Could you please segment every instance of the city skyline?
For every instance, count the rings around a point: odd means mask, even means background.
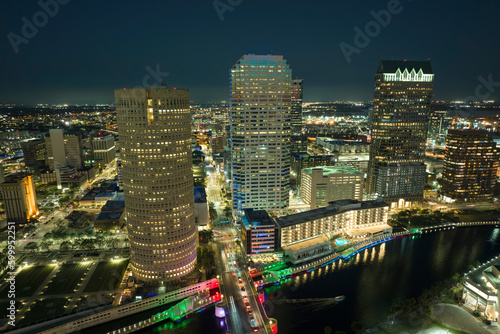
[[[308,88],[304,95],[304,101],[369,101],[374,84],[370,75],[380,59],[432,60],[434,69],[441,77],[435,88],[435,100],[456,100],[476,95],[476,86],[489,82],[490,86],[479,90],[482,99],[498,99],[499,65],[491,49],[495,43],[495,36],[486,32],[499,30],[493,14],[499,11],[499,3],[485,3],[481,5],[423,1],[414,2],[400,1],[386,23],[376,14],[386,10],[393,1],[374,3],[357,2],[336,4],[324,1],[310,6],[294,1],[286,3],[240,2],[223,13],[221,19],[212,2],[192,4],[153,2],[146,8],[138,4],[117,7],[115,2],[99,3],[100,11],[94,10],[95,6],[62,1],[57,12],[27,38],[23,32],[24,21],[33,22],[33,15],[44,10],[36,3],[21,5],[5,1],[0,23],[2,59],[11,66],[4,67],[2,74],[5,79],[0,86],[0,103],[34,104],[39,103],[57,104],[112,103],[114,98],[109,92],[118,88],[159,84],[164,80],[172,87],[185,87],[191,89],[191,99],[201,102],[225,100],[227,91],[227,69],[243,54],[283,54]],[[268,33],[260,25],[249,30],[254,17],[278,32],[286,32],[281,39]],[[481,29],[471,30],[465,25],[447,25],[442,15],[453,15],[455,22],[466,21],[473,25],[480,25]],[[189,41],[189,52],[169,52],[171,45],[181,40]],[[120,18],[127,17],[136,12],[134,27],[125,26]],[[366,40],[356,39],[357,31],[365,32],[367,26],[373,29]],[[198,54],[206,54],[204,62],[198,61]],[[154,51],[148,51],[147,45],[155,45]],[[473,61],[480,53],[482,62]],[[23,85],[23,92],[16,90]],[[12,34],[24,39],[15,39]],[[207,61],[211,66],[203,66]]]
[[[40,0],[28,2],[0,1],[0,199],[0,275],[1,333],[140,333],[175,332],[212,334],[379,333],[499,333],[500,291],[500,69],[498,40],[500,1],[458,2],[449,0],[315,1],[212,0],[191,2],[163,2]]]

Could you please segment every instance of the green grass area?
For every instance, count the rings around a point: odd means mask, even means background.
[[[84,274],[90,269],[91,263],[81,264],[83,263],[75,263],[73,264],[66,264],[62,266],[60,270],[57,274],[52,280],[49,284],[47,289],[42,293],[45,295],[60,294],[64,294],[71,293],[77,288],[77,284],[82,282],[82,278],[84,278]]]
[[[54,268],[51,264],[50,266],[42,266],[28,267],[22,270],[15,278],[15,297],[18,298],[28,297],[32,296],[34,292],[38,289]],[[7,285],[0,294],[0,299],[7,298],[9,287],[9,285]]]
[[[16,325],[22,326],[24,325],[33,324],[41,321],[45,321],[61,316],[66,310],[64,306],[69,303],[68,298],[47,298],[49,299],[38,300],[34,303],[30,305],[30,310],[26,313],[22,319],[18,319]]]
[[[117,262],[100,262],[97,266],[86,286],[83,292],[111,291],[117,289],[123,277],[123,275],[128,264],[128,260]]]

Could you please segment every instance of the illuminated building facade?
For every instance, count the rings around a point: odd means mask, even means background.
[[[67,166],[78,168],[83,167],[83,145],[81,136],[79,134],[71,133],[65,133],[63,129],[49,129],[49,136],[45,137],[48,162],[49,167],[51,171],[57,170],[57,168]]]
[[[4,183],[0,184],[0,191],[2,195],[6,213],[7,222],[14,222],[17,224],[26,224],[30,218],[36,217],[39,213],[36,199],[36,195],[34,185],[33,176],[20,174],[6,177]]]
[[[298,135],[302,134],[302,113],[303,91],[303,79],[293,79],[291,89],[291,127],[293,135]]]
[[[327,206],[328,202],[347,199],[362,201],[363,197],[363,192],[364,174],[356,169],[348,166],[332,166],[334,167],[322,166],[324,167],[306,168],[302,170],[302,175],[300,189],[300,196],[305,203],[310,205],[310,209],[314,209]]]
[[[278,229],[276,224],[272,218],[268,214],[266,210],[259,210],[245,209],[241,224],[241,234],[242,242],[247,254],[258,254],[270,252],[274,252],[278,247]]]
[[[264,209],[277,215],[285,214],[289,204],[290,172],[290,110],[291,88],[291,70],[286,60],[282,56],[272,55],[244,55],[231,69],[230,87],[231,91],[230,111],[231,129],[231,163],[233,187],[233,206],[235,215],[241,218],[244,209],[251,208],[258,210]]]
[[[91,138],[93,158],[100,168],[104,168],[106,164],[108,164],[113,161],[116,157],[116,150],[114,142],[114,137],[111,135],[104,136],[98,135]]]
[[[21,142],[21,146],[24,156],[25,166],[31,170],[32,172],[37,173],[46,167],[46,156],[47,152],[46,147],[46,143],[44,139],[34,139]]]
[[[165,87],[154,87],[150,89],[130,89],[116,90],[115,94],[120,145],[120,157],[127,218],[127,224],[131,259],[134,275],[145,282],[155,284],[181,277],[191,272],[196,263],[196,252],[197,230],[195,223],[193,187],[189,93],[188,89],[172,89]]]
[[[432,96],[434,75],[429,61],[388,61],[382,60],[375,76],[375,89],[372,118],[372,136],[368,169],[367,184],[368,193],[378,195],[393,206],[410,206],[423,200],[423,193],[426,182],[426,167],[424,162],[425,148],[428,131],[431,98]]]
[[[336,163],[336,159],[334,155],[311,155],[306,152],[302,152],[298,153],[293,152],[291,155],[291,177],[296,179],[296,183],[299,187],[301,183],[302,171],[304,168],[308,168],[322,166],[334,166]]]
[[[442,185],[443,199],[447,202],[465,202],[492,201],[495,183],[498,166],[498,160],[499,154],[494,141],[486,130],[479,130],[469,129],[465,130],[449,129],[447,137],[444,164],[442,176]]]
[[[359,227],[377,225],[385,225],[388,219],[389,205],[380,199],[369,201],[343,200],[330,202],[327,207],[316,209],[282,217],[276,219],[276,222],[280,229],[280,243],[281,247],[308,239],[318,237],[324,234],[331,234],[345,230]]]

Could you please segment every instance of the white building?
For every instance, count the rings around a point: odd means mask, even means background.
[[[100,136],[92,137],[92,146],[93,158],[100,168],[104,168],[106,164],[112,162],[116,157],[116,150],[114,142],[114,138],[111,134],[107,136]]]
[[[321,166],[323,167],[307,168],[303,169],[302,173],[300,189],[300,196],[304,202],[310,205],[310,209],[327,206],[328,202],[346,199],[358,200],[361,201],[363,197],[363,192],[364,174],[356,169],[351,167],[345,166],[340,167],[334,166]]]
[[[188,90],[163,87],[154,87],[150,89],[121,89],[115,91],[117,115],[120,143],[123,185],[127,215],[127,225],[130,248],[130,260],[135,276],[148,283],[158,283],[184,276],[194,269],[196,258],[197,229],[195,224],[193,186],[189,94]]]
[[[285,214],[289,203],[290,173],[290,132],[291,70],[283,56],[273,55],[244,55],[231,69],[230,87],[231,91],[230,111],[231,125],[231,162],[233,186],[233,199],[235,214],[241,218],[244,209],[266,210],[277,215]]]
[[[337,233],[364,226],[385,225],[387,222],[389,210],[389,205],[380,199],[370,201],[343,200],[330,202],[327,207],[316,209],[278,218],[277,217],[276,222],[280,229],[281,247],[308,239],[318,237],[325,234],[330,235]]]

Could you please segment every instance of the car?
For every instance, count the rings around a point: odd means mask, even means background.
[[[241,287],[241,291],[245,292],[245,288],[243,287]]]
[[[254,333],[257,333],[258,332],[258,328],[254,327],[253,330]]]
[[[251,315],[252,315],[252,311],[250,310],[248,310],[248,314]]]

